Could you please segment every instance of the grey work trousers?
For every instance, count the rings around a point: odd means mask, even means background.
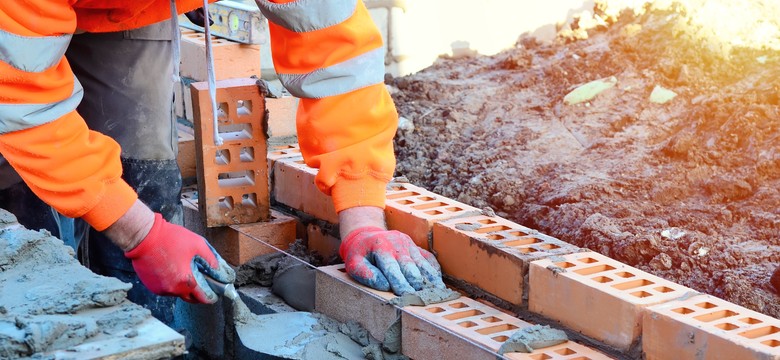
[[[182,210],[180,202],[181,176],[176,160],[177,150],[177,137],[173,107],[172,58],[173,54],[172,27],[167,21],[135,30],[111,33],[74,35],[66,54],[70,66],[84,88],[84,99],[77,110],[91,129],[111,137],[120,144],[124,179],[136,190],[140,199],[154,211],[159,212],[169,221],[181,224]],[[76,248],[81,244],[82,261],[97,273],[118,278],[134,285],[127,298],[150,309],[153,315],[167,324],[172,324],[175,298],[154,295],[142,285],[130,263],[121,250],[104,236],[81,221],[65,218],[37,198],[0,157],[0,189],[0,206],[14,213],[22,224],[31,229],[46,229]]]

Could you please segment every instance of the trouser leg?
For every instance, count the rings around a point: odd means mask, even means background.
[[[177,137],[173,112],[172,47],[170,23],[164,22],[133,31],[102,34],[84,34],[74,36],[66,55],[71,66],[84,88],[84,99],[77,109],[91,129],[110,136],[120,144],[124,178],[137,192],[141,201],[170,221],[178,223],[182,222],[182,209],[180,203],[181,177],[176,161]],[[97,273],[118,278],[134,285],[128,294],[130,300],[150,309],[155,317],[168,324],[172,322],[175,298],[157,296],[141,284],[129,260],[125,258],[123,252],[100,233],[93,230],[88,237],[88,256],[90,268]]]

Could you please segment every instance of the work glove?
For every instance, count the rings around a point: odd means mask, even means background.
[[[132,264],[142,283],[151,291],[156,294],[177,296],[188,302],[197,303],[215,303],[218,299],[218,295],[211,289],[206,280],[206,275],[222,283],[232,283],[235,279],[235,272],[217,253],[203,237],[199,236],[180,226],[167,222],[159,213],[155,213],[154,223],[148,235],[132,250],[125,252],[125,256],[131,260]]]
[[[391,290],[397,295],[407,294],[428,287],[445,288],[442,278],[440,267],[434,256],[429,252],[418,247],[409,236],[398,231],[391,231],[376,227],[363,227],[352,231],[342,241],[340,248],[340,254],[345,263],[346,272],[359,283],[378,290],[386,291]]]
[[[203,8],[199,8],[185,13],[183,14],[194,24],[198,26],[205,27],[205,16]],[[208,19],[209,25],[213,25],[213,20],[210,13]]]

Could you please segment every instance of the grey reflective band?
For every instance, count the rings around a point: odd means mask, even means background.
[[[279,79],[288,91],[293,95],[300,98],[322,98],[346,93],[376,84],[384,82],[384,49],[381,47],[330,67],[319,69],[307,74],[279,74]]]
[[[46,104],[8,104],[0,105],[0,134],[26,129],[47,123],[55,120],[75,110],[83,97],[83,89],[78,80],[74,79],[74,88],[70,97],[58,102]]]
[[[291,31],[300,33],[318,30],[333,26],[341,23],[351,17],[356,8],[357,0],[299,0],[284,4],[276,4],[266,0],[256,0],[257,5],[261,11],[270,21]]]
[[[21,36],[0,30],[0,61],[5,62],[19,70],[27,72],[42,72],[58,64],[67,49],[72,36],[71,34],[57,36],[33,37]]]

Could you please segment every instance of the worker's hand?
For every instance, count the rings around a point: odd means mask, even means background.
[[[159,213],[155,213],[154,224],[146,237],[132,250],[125,252],[125,256],[130,259],[141,281],[154,293],[160,295],[171,295],[180,297],[186,301],[196,303],[213,303],[218,300],[218,296],[210,287],[206,281],[204,274],[224,283],[232,283],[235,279],[235,272],[216,252],[203,237],[199,236],[180,226],[167,222]]]
[[[416,246],[409,236],[398,231],[389,231],[375,226],[368,226],[355,229],[343,239],[340,248],[340,254],[345,263],[347,273],[360,283],[375,289],[385,291],[392,290],[397,296],[432,286],[445,289],[439,265],[434,256],[429,252]]]

